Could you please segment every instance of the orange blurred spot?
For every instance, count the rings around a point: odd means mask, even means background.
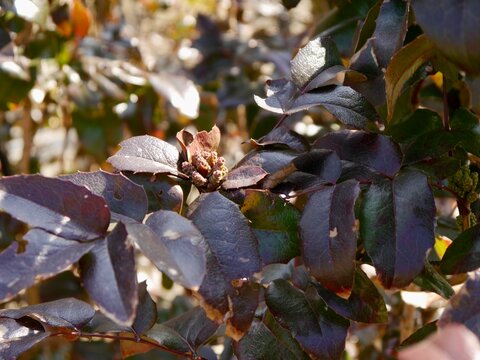
[[[71,22],[73,27],[73,31],[77,39],[81,39],[85,37],[88,33],[91,23],[91,15],[89,11],[82,2],[81,0],[73,0],[71,11]]]
[[[430,75],[430,77],[435,84],[439,89],[442,89],[443,85],[443,76],[441,72],[437,72],[436,74],[432,75]]]
[[[70,36],[72,33],[72,24],[68,21],[64,21],[58,24],[57,25],[56,29],[58,33],[65,37],[70,37]]]

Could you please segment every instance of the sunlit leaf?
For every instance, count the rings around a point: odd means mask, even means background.
[[[52,178],[48,178],[38,175],[4,177],[0,179],[0,207],[14,217],[32,226],[41,228],[56,235],[68,239],[84,241],[102,237],[106,232],[110,218],[110,213],[104,199],[94,194],[85,188],[66,181]]]

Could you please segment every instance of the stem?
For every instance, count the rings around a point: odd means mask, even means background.
[[[72,333],[64,332],[56,332],[58,333],[53,333],[49,336],[71,336],[73,335],[82,338],[92,339],[95,338],[106,339],[110,339],[120,341],[133,341],[133,342],[145,344],[175,355],[193,359],[204,359],[194,354],[188,354],[168,348],[154,341],[143,338],[132,336],[126,336],[114,334],[98,333],[93,333],[71,332]]]
[[[448,103],[446,79],[445,75],[442,72],[442,77],[443,97],[443,124],[446,131],[450,131],[449,116],[449,110]]]
[[[21,123],[23,130],[23,151],[21,159],[19,163],[19,173],[29,173],[30,167],[31,152],[33,144],[33,121],[30,114],[31,110],[31,103],[29,98],[27,97],[24,102],[24,113],[22,118]]]

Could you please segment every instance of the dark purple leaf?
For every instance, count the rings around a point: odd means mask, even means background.
[[[228,173],[222,185],[223,188],[228,190],[231,189],[235,189],[252,186],[256,184],[269,174],[259,166],[252,165],[254,166],[247,166],[237,167]]]
[[[232,284],[233,280],[249,278],[262,267],[259,254],[257,241],[252,230],[249,226],[248,221],[240,211],[237,205],[224,197],[218,192],[201,194],[194,203],[190,206],[189,217],[205,238],[207,246],[206,257],[207,263],[206,274],[199,291],[208,309],[212,310],[208,316],[222,318],[229,310],[229,298],[235,296]]]
[[[136,311],[136,316],[134,321],[132,327],[136,334],[142,334],[152,328],[156,322],[157,318],[157,311],[156,304],[151,297],[147,290],[146,281],[138,284],[138,303]]]
[[[251,144],[252,143],[258,148],[266,147],[267,146],[282,145],[286,146],[292,150],[300,152],[306,152],[309,148],[308,141],[304,137],[290,129],[285,125],[281,125],[273,129],[266,135],[259,140],[251,140]]]
[[[62,176],[61,179],[69,181],[77,185],[84,186],[88,188],[93,193],[104,198],[112,212],[118,213],[132,218],[138,221],[142,221],[147,211],[148,202],[145,192],[142,187],[137,185],[122,174],[111,174],[101,170],[94,172],[80,172],[70,175]]]
[[[191,221],[174,212],[161,210],[152,214],[148,219],[146,223],[147,226],[140,224],[128,224],[127,227],[129,234],[137,244],[144,255],[149,258],[158,269],[165,273],[174,281],[188,288],[198,288],[202,282],[205,275],[206,264],[205,251],[205,240],[199,230],[193,225]]]
[[[477,337],[480,337],[480,272],[476,271],[465,283],[458,293],[452,298],[442,314],[438,323],[439,327],[444,327],[448,324],[453,323],[459,323],[464,325],[477,335]]]
[[[331,183],[335,183],[341,174],[342,168],[340,160],[338,156],[335,152],[327,150],[320,149],[318,150],[313,150],[297,157],[292,161],[296,168],[300,171],[315,175],[322,180]]]
[[[138,136],[125,140],[120,143],[121,149],[114,155],[110,157],[107,161],[120,171],[132,171],[136,173],[143,172],[155,174],[160,173],[169,173],[175,175],[179,175],[178,164],[180,155],[176,147],[164,141],[152,136],[146,135],[142,136]]]
[[[40,229],[32,229],[23,237],[27,243],[25,251],[19,253],[19,243],[15,242],[2,252],[0,252],[0,295],[0,301],[5,301],[18,294],[20,290],[24,289],[33,284],[36,280],[48,278],[62,271],[72,264],[79,260],[83,255],[93,248],[94,244],[67,240],[44,231]]]
[[[267,289],[265,295],[266,304],[277,321],[284,327],[288,329],[308,354],[314,358],[329,359],[340,359],[341,355],[343,351],[349,325],[349,322],[335,313],[331,310],[325,307],[325,303],[319,297],[314,288],[309,288],[306,293],[294,287],[288,282],[284,280],[275,280]]]
[[[235,168],[246,166],[259,166],[263,168],[267,173],[271,174],[276,172],[288,165],[298,154],[294,152],[289,151],[253,150],[246,154],[244,158],[238,162]]]
[[[4,360],[14,360],[18,358],[20,354],[26,351],[37,343],[48,337],[49,333],[47,332],[31,329],[21,324],[14,319],[4,318],[0,317],[0,358]]]
[[[428,0],[413,0],[412,4],[415,14],[416,20],[424,32],[435,44],[440,51],[449,59],[460,66],[465,70],[475,74],[480,73],[480,52],[478,46],[480,42],[480,34],[478,31],[478,23],[480,11],[480,3],[475,0],[468,0],[459,2],[455,0],[440,0],[436,1]]]
[[[346,73],[351,71],[345,69],[344,65],[334,65],[324,70],[316,76],[307,84],[303,90],[304,93],[309,92],[320,87],[331,85],[343,85],[343,81]]]
[[[340,65],[341,63],[340,55],[332,38],[319,36],[309,41],[303,48],[301,48],[291,62],[291,76],[294,83],[300,88],[304,88],[313,79],[319,74],[335,65]]]
[[[38,227],[67,239],[84,241],[90,240],[104,236],[108,227],[110,219],[110,213],[104,199],[94,194],[85,188],[63,180],[48,178],[38,175],[23,175],[19,176],[5,177],[0,179],[0,208],[22,221],[33,227]]]
[[[234,344],[235,353],[239,359],[270,359],[274,353],[275,359],[281,360],[302,359],[311,359],[300,349],[292,349],[291,344],[287,343],[280,338],[280,340],[262,321],[255,320],[252,324],[247,334],[238,342]],[[292,338],[290,342],[296,342]]]
[[[368,278],[364,272],[357,268],[355,272],[354,282],[352,291],[348,299],[342,298],[331,292],[319,284],[315,284],[318,293],[328,306],[338,314],[348,319],[359,322],[370,323],[384,323],[388,322],[388,315],[386,306],[382,296],[372,281]]]
[[[266,86],[266,92],[267,98],[262,98],[254,94],[254,99],[258,106],[266,110],[276,113],[282,114],[287,112],[290,108],[291,104],[294,99],[298,94],[299,90],[294,83],[288,80],[282,79],[272,80],[267,81]]]
[[[29,306],[19,309],[6,309],[0,310],[0,318],[20,319],[24,317],[28,317],[40,323],[47,328],[68,328],[74,330],[80,329],[85,325],[93,318],[95,311],[89,304],[74,298],[65,298],[57,300]]]
[[[479,224],[465,231],[453,241],[453,242],[447,249],[441,261],[441,269],[444,274],[457,274],[477,270],[480,266],[480,224]]]
[[[341,130],[341,131],[329,133],[321,138],[317,139],[313,145],[313,149],[329,149],[335,151],[341,159],[362,165],[374,170],[380,173],[391,177],[395,175],[400,169],[402,161],[402,155],[398,145],[392,141],[389,137],[373,133],[362,131]]]
[[[239,281],[235,286],[235,292],[237,296],[231,297],[232,305],[231,303],[232,315],[228,320],[227,325],[226,334],[234,339],[241,339],[248,330],[253,320],[259,301],[260,290],[261,288],[259,284],[255,283]]]
[[[356,244],[357,233],[355,227],[354,205],[360,191],[359,183],[353,179],[339,184],[325,187],[311,195],[305,206],[300,223],[300,232],[304,264],[312,275],[325,287],[337,293],[348,296],[352,288],[354,279]]]
[[[118,223],[112,232],[102,241],[98,242],[88,255],[83,258],[80,263],[83,284],[92,299],[104,314],[119,324],[129,326],[133,323],[135,316],[135,312],[138,302],[137,284],[134,253],[134,248],[130,240],[126,229],[124,223]]]
[[[155,175],[149,174],[134,174],[130,172],[126,172],[124,175],[137,184],[143,186],[148,198],[148,212],[152,212],[160,210],[171,210],[176,212],[180,212],[183,204],[183,191],[180,185],[176,181],[166,174],[159,174]]]
[[[300,217],[300,213],[297,208],[273,194],[267,191],[247,189],[245,199],[241,208],[242,213],[251,221],[251,226],[259,243],[259,251],[263,264],[282,263],[286,263],[293,258],[300,255],[298,231],[298,224]]]
[[[160,344],[170,349],[187,354],[196,354],[197,349],[213,335],[219,326],[208,319],[203,309],[197,307],[162,324],[157,324],[145,334],[145,336],[156,341]]]
[[[392,181],[385,179],[374,182],[365,194],[360,215],[360,232],[365,244],[365,248],[373,263],[381,280],[386,288],[407,286],[424,268],[424,260],[427,250],[433,246],[434,241],[435,206],[432,191],[424,174],[413,170],[399,172]]]
[[[356,54],[352,57],[350,68],[367,75],[368,80],[364,82],[348,84],[366,96],[369,101],[376,106],[383,104],[385,101],[385,92],[384,69],[386,69],[393,55],[402,47],[407,30],[409,9],[407,2],[400,0],[394,0],[390,1],[384,1],[381,6],[376,21],[375,29],[372,36]]]

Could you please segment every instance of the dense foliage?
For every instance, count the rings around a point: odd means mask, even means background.
[[[480,12],[479,2],[447,0],[332,1],[318,2],[331,9],[329,15],[309,34],[265,34],[245,40],[239,33],[231,37],[213,17],[198,15],[192,45],[203,57],[191,67],[151,52],[151,43],[126,42],[117,23],[101,44],[86,36],[91,14],[79,0],[68,4],[51,1],[34,16],[21,11],[21,1],[5,2],[0,11],[3,55],[0,61],[2,128],[9,130],[18,120],[24,127],[23,151],[31,152],[34,129],[52,126],[41,122],[56,115],[62,119],[66,143],[70,130],[79,135],[79,155],[101,164],[104,169],[57,176],[13,174],[35,172],[35,160],[25,153],[13,169],[2,145],[0,189],[0,303],[0,359],[15,359],[43,340],[73,340],[82,353],[82,339],[114,339],[123,357],[148,355],[156,350],[192,359],[339,359],[348,356],[371,359],[395,357],[400,349],[417,342],[451,323],[463,324],[480,337],[480,227],[479,220],[480,112],[480,49],[476,18]],[[186,305],[167,318],[137,275],[140,259],[148,258],[163,274],[165,284],[173,282],[186,289]],[[242,137],[250,130],[249,151],[239,159],[227,148],[232,126],[226,119],[232,111]],[[410,294],[438,294],[433,303],[416,310],[407,299]],[[264,80],[259,64],[275,64],[263,92],[257,88]],[[249,6],[235,1],[235,26],[239,27]],[[49,281],[52,287],[70,287],[49,298],[38,293]],[[284,1],[275,8],[284,15],[296,8],[298,1]],[[29,119],[34,110],[55,115]],[[109,53],[107,42],[122,49]],[[59,170],[69,170],[62,157]],[[155,10],[155,1],[141,5]],[[188,118],[197,118],[194,131]],[[285,53],[294,54],[289,62],[284,60]],[[280,26],[287,20],[278,15]]]

